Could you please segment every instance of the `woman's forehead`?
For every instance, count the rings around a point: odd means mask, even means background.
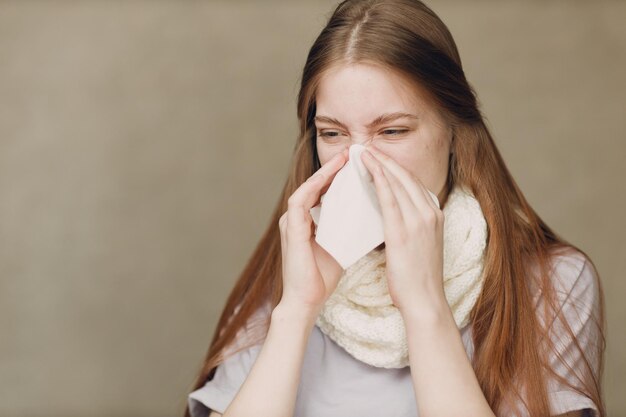
[[[341,117],[354,119],[357,115],[361,115],[366,122],[385,113],[393,113],[400,112],[423,116],[433,110],[424,89],[416,86],[414,82],[399,72],[382,66],[365,63],[337,65],[326,71],[320,79],[316,94],[316,112],[320,115],[331,116],[337,118]]]

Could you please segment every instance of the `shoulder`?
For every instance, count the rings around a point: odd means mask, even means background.
[[[547,344],[549,354],[547,364],[554,374],[548,374],[548,390],[549,398],[554,414],[561,414],[570,411],[589,408],[597,411],[598,407],[593,403],[589,394],[590,387],[600,378],[602,358],[604,349],[602,299],[598,274],[591,260],[584,253],[572,248],[555,250],[550,259],[549,279],[553,286],[556,310],[541,308],[547,304],[541,296],[536,305],[536,310],[551,343]]]
[[[542,294],[538,295],[535,304],[537,314],[545,329],[549,331],[550,336],[557,345],[564,348],[574,343],[582,347],[591,353],[592,345],[601,349],[601,342],[603,338],[604,316],[601,288],[598,274],[592,262],[586,255],[575,249],[567,248],[554,253],[551,258],[550,267],[550,278],[554,291],[554,300],[556,305],[549,306]]]
[[[591,260],[583,253],[573,248],[569,247],[556,249],[551,253],[548,272],[551,283],[556,297],[562,304],[566,302],[584,303],[590,305],[599,303],[600,290],[600,286],[598,274]]]
[[[533,290],[533,300],[538,319],[544,329],[549,330],[552,336],[559,340],[571,339],[570,328],[578,340],[596,338],[601,334],[603,325],[602,296],[599,277],[593,263],[585,254],[571,247],[567,247],[552,251],[549,261],[548,270],[548,283],[551,287],[553,295],[550,300],[544,294],[547,289]]]

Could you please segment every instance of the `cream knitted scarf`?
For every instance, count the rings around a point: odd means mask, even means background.
[[[385,269],[385,248],[373,250],[345,270],[335,290],[327,300],[316,320],[316,325],[335,342],[357,359],[373,366],[387,368],[401,368],[408,365],[408,349],[404,321],[397,307],[393,304],[388,291]],[[487,237],[487,225],[478,201],[469,191],[456,186],[451,191],[444,206],[443,278],[444,292],[458,328],[462,328],[469,322],[469,314],[482,288],[483,278],[483,260]]]

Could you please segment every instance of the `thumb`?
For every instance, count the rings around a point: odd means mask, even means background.
[[[326,288],[326,294],[328,298],[334,291],[344,271],[341,266],[332,255],[331,255],[314,240],[313,239],[312,244],[313,252],[320,272],[324,281]]]

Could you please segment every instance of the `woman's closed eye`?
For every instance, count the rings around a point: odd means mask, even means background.
[[[380,134],[388,136],[399,136],[407,133],[410,129],[386,129],[382,131],[381,130]],[[318,133],[318,136],[325,138],[335,138],[343,134],[342,132],[334,131],[322,131]]]
[[[408,132],[408,129],[386,129],[382,131],[383,133],[383,134],[391,136],[398,136]]]
[[[333,131],[321,131],[323,132],[319,132],[318,136],[323,137],[332,138],[337,137],[341,135],[341,132]]]

